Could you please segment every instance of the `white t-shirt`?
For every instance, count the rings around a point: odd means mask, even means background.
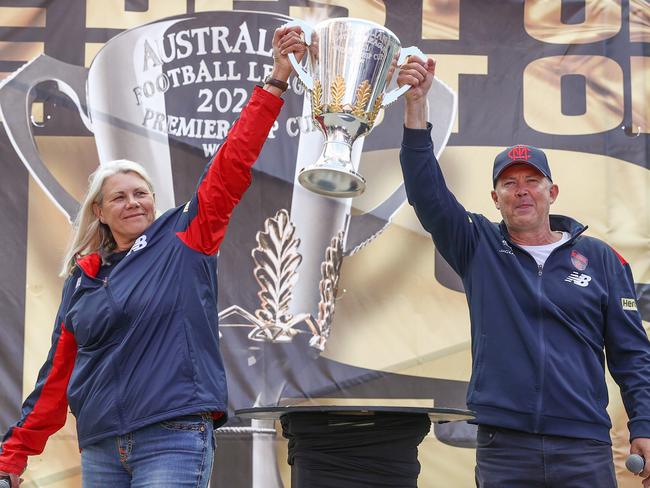
[[[562,232],[562,236],[559,241],[548,244],[533,246],[528,246],[520,245],[520,247],[528,252],[535,260],[539,266],[543,267],[546,260],[552,251],[570,239],[570,234],[566,232]]]

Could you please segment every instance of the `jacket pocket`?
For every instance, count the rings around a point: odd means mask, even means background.
[[[495,441],[498,435],[498,431],[494,428],[487,426],[479,425],[477,433],[477,447],[481,448],[485,448],[491,446]]]
[[[172,411],[183,408],[195,401],[196,387],[194,377],[194,370],[188,349],[185,327],[185,318],[181,312],[176,311],[154,316],[147,322],[133,327],[127,342],[123,344],[119,368],[125,372],[120,392],[121,405],[129,420],[146,418],[163,412]]]

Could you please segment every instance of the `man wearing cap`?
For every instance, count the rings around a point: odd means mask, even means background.
[[[492,223],[485,216],[466,211],[446,186],[443,175],[434,156],[427,116],[426,98],[435,70],[435,62],[411,57],[398,74],[398,83],[414,86],[406,95],[404,135],[400,157],[408,199],[424,228],[431,233],[437,249],[462,279],[470,311],[473,367],[467,395],[468,408],[475,412],[478,426],[476,481],[480,487],[616,487],[612,458],[604,361],[620,387],[629,420],[631,451],[650,459],[650,347],[636,304],[634,283],[628,263],[603,241],[585,235],[586,227],[568,216],[550,215],[550,207],[559,195],[544,151],[528,145],[513,145],[498,154],[494,162],[492,200],[504,219],[500,224]],[[650,486],[650,470],[647,466],[641,474],[644,486]]]

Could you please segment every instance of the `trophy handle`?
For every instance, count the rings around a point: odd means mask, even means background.
[[[411,85],[406,84],[402,86],[394,89],[384,95],[382,106],[384,108],[395,102],[398,98],[411,88]],[[416,55],[425,61],[426,56],[417,46],[409,46],[411,47],[401,49],[397,64],[399,67],[405,62],[407,57],[412,55]]]
[[[344,252],[345,255],[353,255],[382,233],[388,226],[397,212],[407,200],[406,191],[402,182],[385,200],[373,209],[363,214],[355,214],[350,217]],[[456,93],[447,85],[438,78],[434,78],[427,97],[427,108],[436,107],[428,113],[428,120],[432,123],[431,136],[433,144],[435,157],[439,159],[450,137],[457,109],[457,100]],[[458,285],[452,283],[451,278],[445,278],[444,284],[452,289],[457,289]]]
[[[313,78],[307,71],[304,66],[299,63],[298,62],[293,52],[288,53],[288,57],[298,77],[307,90],[313,90],[314,84]],[[298,19],[295,19],[285,24],[285,27],[299,26],[302,30],[304,35],[306,45],[308,46],[311,44],[313,29],[308,23]],[[304,59],[308,59],[306,55]]]
[[[86,81],[88,69],[62,62],[46,55],[42,54],[20,68],[0,84],[0,115],[4,120],[5,130],[16,152],[31,175],[52,201],[66,216],[72,222],[79,208],[78,201],[64,189],[45,164],[37,148],[30,125],[30,109],[35,97],[34,88],[40,83],[46,81],[55,81],[60,91],[67,95],[75,104],[86,127],[92,131],[90,120],[87,114],[86,93]]]

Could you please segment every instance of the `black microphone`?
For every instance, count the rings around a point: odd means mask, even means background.
[[[0,479],[0,488],[11,488],[11,481],[9,477],[7,476],[1,476]]]
[[[639,474],[644,470],[645,464],[645,459],[641,455],[637,454],[632,454],[627,457],[625,464],[626,468],[631,472],[635,474]]]

